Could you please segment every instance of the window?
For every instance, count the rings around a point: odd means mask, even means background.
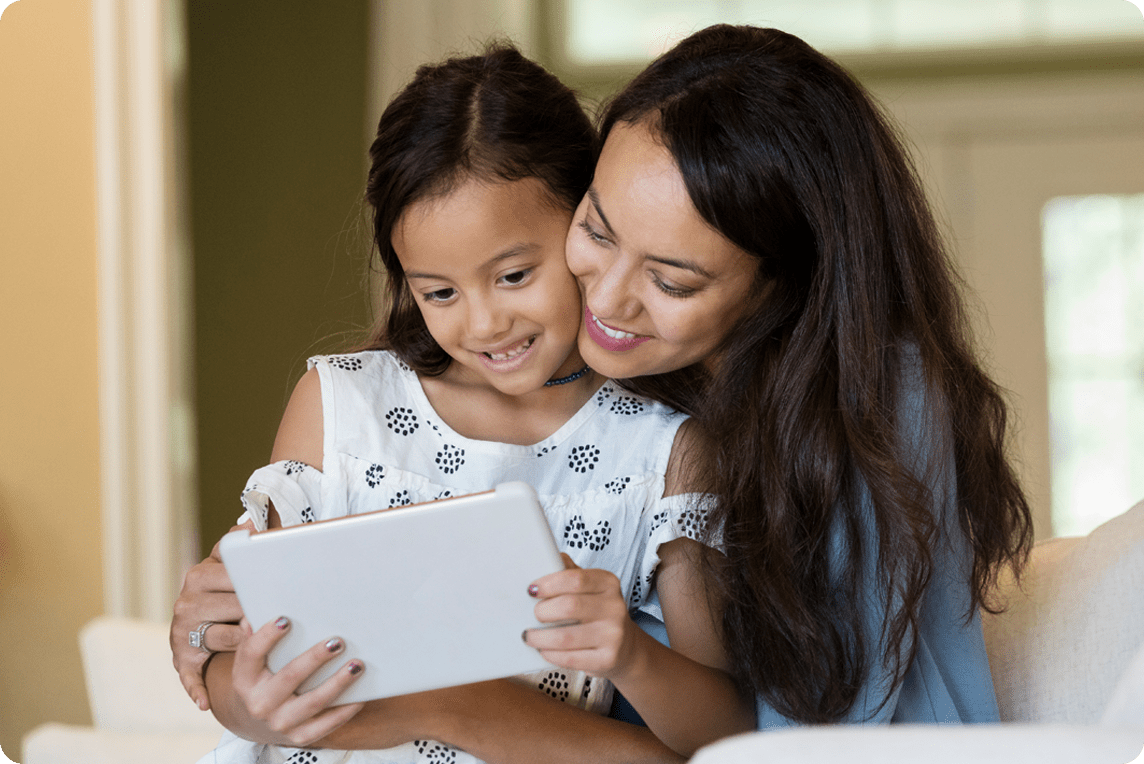
[[[1124,196],[1108,195],[1052,198],[1041,213],[1045,284],[1045,323],[1048,366],[1053,523],[1055,535],[1083,535],[1144,496],[1144,194]]]
[[[571,64],[583,66],[645,62],[693,31],[716,22],[745,23],[776,27],[800,36],[829,55],[900,52],[937,49],[1006,47],[1138,39],[1144,28],[1144,18],[1136,7],[1123,0],[814,0],[629,0],[564,0],[565,52]]]

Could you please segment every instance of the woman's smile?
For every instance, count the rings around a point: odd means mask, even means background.
[[[589,309],[585,307],[585,325],[588,336],[596,343],[606,350],[613,352],[621,352],[630,350],[651,339],[649,336],[641,336],[610,327],[599,320]]]

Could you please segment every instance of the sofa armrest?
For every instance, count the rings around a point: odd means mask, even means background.
[[[146,733],[128,732],[54,723],[39,725],[23,738],[23,764],[154,764],[159,761],[168,764],[193,764],[213,749],[219,743],[220,735],[212,732],[168,732]]]
[[[915,764],[920,761],[929,764],[1018,764],[1125,764],[1140,758],[1144,744],[1144,728],[1122,729],[1074,725],[1004,725],[935,726],[923,725],[809,727],[739,735],[703,748],[691,760],[691,764],[832,764]]]

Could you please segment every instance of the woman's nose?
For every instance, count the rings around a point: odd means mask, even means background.
[[[600,263],[585,292],[587,305],[593,314],[603,318],[626,319],[633,317],[638,310],[638,304],[633,295],[634,280],[637,276],[635,269],[622,257],[615,257],[604,263]]]

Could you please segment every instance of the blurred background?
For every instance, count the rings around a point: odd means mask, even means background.
[[[835,56],[872,90],[904,128],[972,294],[981,348],[996,378],[1009,390],[1017,425],[1014,452],[1035,508],[1038,538],[1084,533],[1144,496],[1144,16],[1127,0],[394,0],[204,2],[200,0],[18,0],[0,17],[0,319],[7,370],[0,379],[0,749],[18,761],[21,735],[42,721],[89,722],[76,638],[80,626],[101,612],[166,621],[186,568],[206,553],[240,513],[238,495],[249,473],[268,459],[278,420],[308,355],[351,347],[371,320],[364,278],[371,248],[361,203],[370,137],[384,104],[421,62],[472,51],[492,35],[508,36],[579,91],[593,110],[656,54],[693,30],[720,20],[780,27]]]

